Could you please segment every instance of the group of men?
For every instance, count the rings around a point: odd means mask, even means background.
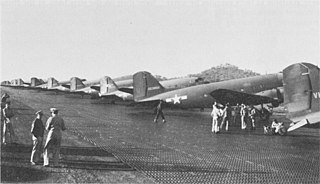
[[[215,102],[214,101],[213,108],[213,109],[211,113],[212,118],[212,132],[217,133],[219,133],[221,128],[225,127],[225,130],[228,131],[229,127],[229,125],[232,121],[232,115],[233,117],[233,122],[236,124],[239,118],[241,119],[241,129],[247,129],[248,120],[251,124],[251,129],[254,130],[256,126],[255,124],[256,122],[257,110],[251,105],[252,106],[247,106],[243,103],[240,107],[239,104],[232,110],[228,102],[223,108],[219,108],[217,103]],[[166,121],[162,111],[163,107],[163,103],[160,99],[159,103],[155,109],[156,117],[155,115],[154,122],[156,123],[160,115],[162,118],[163,123],[167,122]]]
[[[251,129],[254,130],[256,126],[255,124],[256,122],[257,110],[252,106],[247,106],[243,103],[240,107],[238,103],[233,112],[228,102],[224,107],[225,108],[219,108],[217,102],[214,102],[213,107],[211,114],[212,118],[212,132],[215,133],[219,133],[221,128],[222,129],[224,125],[227,132],[229,128],[229,124],[231,123],[232,117],[233,115],[233,122],[235,125],[240,117],[241,121],[241,129],[247,129],[248,120],[251,124]]]
[[[45,127],[42,120],[44,113],[40,110],[35,113],[36,117],[32,123],[31,127],[31,131],[33,144],[30,161],[32,165],[40,164],[40,157],[43,152],[43,167],[49,167],[49,153],[53,152],[52,153],[53,157],[53,167],[58,166],[60,151],[62,135],[62,131],[66,130],[65,124],[63,119],[58,115],[58,111],[59,112],[57,108],[50,108],[51,115],[48,119]],[[14,115],[13,111],[10,107],[10,99],[9,101],[10,96],[6,93],[1,97],[1,119],[3,127],[3,132],[2,141],[3,145],[7,145],[9,143],[14,143],[17,141],[12,124],[12,120],[11,120]],[[43,141],[45,129],[48,132],[46,142],[43,148]],[[10,142],[9,140],[6,138],[10,138]]]
[[[41,154],[42,152],[42,146],[43,140],[44,130],[48,130],[47,138],[44,146],[43,157],[43,166],[45,167],[49,167],[49,155],[50,151],[52,151],[53,159],[53,167],[58,166],[60,151],[62,135],[62,131],[66,130],[65,124],[63,119],[59,116],[58,115],[58,109],[56,108],[50,108],[51,115],[48,119],[46,123],[46,126],[44,126],[42,121],[43,113],[42,111],[37,111],[36,114],[36,118],[32,123],[31,131],[33,143],[33,147],[31,155],[31,165],[35,165],[39,163]]]

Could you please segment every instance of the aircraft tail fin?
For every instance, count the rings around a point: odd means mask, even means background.
[[[20,78],[19,79],[15,79],[11,81],[11,84],[15,86],[24,86],[22,85],[26,83]]]
[[[30,86],[34,87],[37,86],[38,86],[44,83],[44,81],[35,77],[33,77],[32,79],[31,77],[31,82]]]
[[[148,72],[144,71],[140,72],[139,72],[133,75],[134,99],[136,101],[142,100],[142,99],[150,97],[164,92],[165,90],[165,88],[161,85],[157,79]]]
[[[48,78],[48,82],[46,83],[48,83],[48,87],[46,88],[50,89],[59,85],[58,81],[54,78],[53,77],[49,77],[51,78]]]
[[[104,77],[100,79],[100,95],[107,95],[109,93],[116,91],[118,91],[118,87],[112,79],[108,76],[104,76]]]
[[[77,77],[72,77],[70,80],[70,91],[76,91],[76,90],[84,88],[85,86],[81,79]]]
[[[320,71],[318,67],[312,64],[308,63],[298,63],[289,66],[283,70],[284,95],[285,103],[287,107],[288,112],[288,118],[293,118],[297,116],[301,116],[308,113],[319,112],[320,108],[319,102],[320,98],[320,78],[319,71]]]

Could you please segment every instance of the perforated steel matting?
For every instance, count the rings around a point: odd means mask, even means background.
[[[36,109],[45,109],[53,105],[59,109],[67,124],[68,130],[106,151],[110,152],[128,165],[150,177],[159,183],[293,183],[320,183],[320,163],[319,159],[320,143],[319,129],[311,129],[303,128],[284,136],[267,136],[263,134],[262,124],[258,123],[256,130],[240,130],[240,124],[232,123],[228,132],[223,131],[219,134],[211,134],[211,120],[208,112],[173,110],[165,109],[164,112],[168,123],[153,123],[154,116],[151,109],[144,109],[117,105],[95,104],[89,99],[75,99],[66,98],[62,95],[48,95],[28,91],[24,91],[20,93],[30,93],[30,99],[20,99]]]

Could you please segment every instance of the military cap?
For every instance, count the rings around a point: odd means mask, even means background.
[[[57,112],[59,110],[56,108],[50,108],[50,111],[53,112]]]
[[[40,114],[38,115],[43,115],[43,112],[40,110],[35,113],[37,115]]]

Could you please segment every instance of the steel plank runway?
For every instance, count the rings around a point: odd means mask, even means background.
[[[61,110],[60,113],[64,118],[69,131],[102,149],[111,153],[119,159],[140,172],[160,183],[320,183],[320,153],[320,136],[319,129],[311,129],[303,128],[284,136],[269,136],[263,135],[262,125],[258,124],[257,130],[252,131],[248,130],[244,131],[240,130],[240,125],[231,125],[230,131],[219,134],[211,134],[211,126],[210,113],[206,112],[174,110],[165,109],[164,113],[167,119],[167,123],[153,123],[154,116],[151,109],[144,109],[117,105],[99,104],[92,104],[93,100],[87,99],[66,98],[62,95],[50,95],[42,93],[38,93],[28,90],[11,90],[15,92],[13,99],[18,100],[37,110],[41,109],[45,111],[54,106]]]

